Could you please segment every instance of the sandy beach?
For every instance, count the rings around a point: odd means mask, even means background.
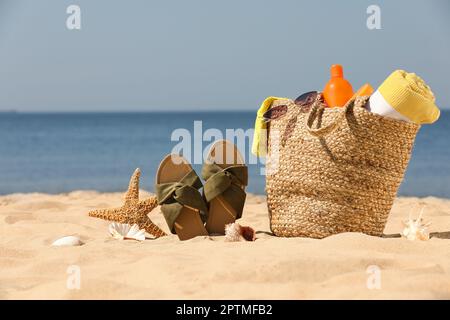
[[[240,224],[252,226],[257,232],[257,240],[253,242],[225,242],[223,237],[200,237],[183,242],[173,235],[143,242],[114,240],[107,232],[109,222],[89,217],[88,211],[98,208],[121,206],[123,193],[100,193],[93,191],[77,191],[58,195],[36,194],[15,194],[0,197],[0,299],[321,299],[410,299],[414,298],[435,299],[450,299],[450,240],[433,238],[425,242],[412,242],[402,238],[379,238],[353,233],[340,234],[322,240],[299,238],[278,238],[271,235],[264,196],[249,195]],[[400,198],[396,200],[385,230],[386,234],[399,233],[402,229],[401,221],[407,218],[411,207],[417,215],[421,206],[425,205],[424,219],[433,222],[430,230],[436,232],[450,231],[450,200],[429,197],[425,198]],[[66,235],[79,235],[85,244],[78,247],[50,247],[54,240]],[[372,275],[370,265],[379,268],[379,288],[368,288],[367,282]],[[72,276],[73,266],[80,271],[80,289],[68,286],[68,279]],[[168,231],[158,207],[150,215],[153,221]],[[147,192],[142,192],[142,197],[149,196]]]

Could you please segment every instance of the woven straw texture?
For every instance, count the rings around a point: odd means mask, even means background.
[[[363,107],[369,97],[363,97],[350,102],[343,108],[325,108],[318,98],[309,112],[301,109],[290,100],[276,100],[272,106],[287,105],[289,110],[284,117],[270,121],[269,127],[268,154],[266,165],[266,183],[271,229],[276,236],[322,238],[342,232],[362,232],[370,235],[381,236],[399,186],[402,180],[409,160],[415,137],[420,126],[380,116],[369,112]]]

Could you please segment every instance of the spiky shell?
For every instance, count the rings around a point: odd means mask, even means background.
[[[403,222],[403,223],[405,227],[402,232],[401,235],[407,239],[412,241],[416,240],[420,240],[424,241],[429,240],[430,236],[428,229],[429,224],[431,223],[423,223],[422,215],[423,213],[423,207],[417,219],[412,219],[410,214],[408,221]]]

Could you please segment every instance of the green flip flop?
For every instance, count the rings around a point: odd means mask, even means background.
[[[204,190],[204,195],[209,205],[208,216],[206,222],[206,230],[211,234],[225,234],[225,226],[241,218],[246,197],[245,187],[248,183],[248,169],[241,154],[233,143],[225,140],[219,140],[212,145],[205,163],[202,170],[202,176],[205,181]]]
[[[198,189],[202,188],[202,184],[199,178],[187,160],[180,156],[173,154],[165,157],[160,164],[157,174],[155,186],[158,202],[161,206],[161,210],[172,233],[176,233],[180,240],[187,240],[199,236],[207,236],[208,232],[205,228],[204,223],[208,212],[206,204],[201,194]]]

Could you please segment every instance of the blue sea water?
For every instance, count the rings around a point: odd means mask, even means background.
[[[83,189],[92,189],[105,192],[122,191],[126,188],[131,174],[137,166],[142,169],[141,187],[152,192],[156,170],[160,161],[180,141],[171,141],[171,133],[178,128],[184,128],[193,133],[195,120],[201,120],[203,132],[210,128],[218,128],[225,136],[225,129],[241,128],[245,130],[253,128],[255,112],[195,112],[190,113],[0,113],[0,194],[31,192],[60,193]],[[404,180],[399,191],[399,195],[416,196],[434,196],[450,198],[450,111],[444,111],[436,124],[423,126],[418,134],[410,163]],[[253,164],[249,166],[250,173],[249,192],[264,194],[265,177],[260,175],[261,164]],[[201,165],[193,165],[200,175]],[[211,142],[205,141],[199,150],[205,147]]]

